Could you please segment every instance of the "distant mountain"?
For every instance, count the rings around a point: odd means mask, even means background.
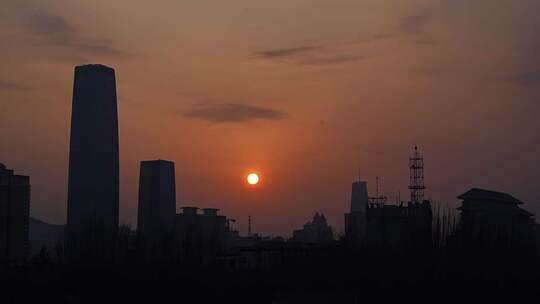
[[[64,229],[64,225],[60,225],[50,224],[35,218],[30,217],[29,226],[29,239],[31,246],[31,254],[33,255],[38,253],[44,245],[51,253],[54,251],[55,245],[58,241],[63,242]]]

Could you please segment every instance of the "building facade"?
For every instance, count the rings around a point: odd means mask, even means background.
[[[16,175],[13,170],[7,169],[5,165],[0,164],[0,262],[17,262],[24,261],[27,257],[30,251],[29,238],[29,222],[30,200],[30,182],[28,176]]]
[[[175,243],[178,252],[177,257],[179,262],[183,264],[196,265],[207,265],[213,262],[219,253],[225,249],[228,235],[228,229],[227,220],[225,216],[218,215],[218,209],[210,208],[206,208],[202,209],[202,213],[198,212],[199,208],[195,207],[183,207],[182,212],[176,215],[174,231]]]
[[[115,247],[118,228],[119,198],[119,154],[116,85],[114,69],[105,66],[92,64],[75,67],[72,107],[69,161],[68,200],[66,235],[66,252],[68,259],[100,259],[109,260],[114,258]]]
[[[375,204],[370,206],[367,213],[367,226],[366,245],[373,247],[413,248],[427,248],[432,246],[432,217],[433,219],[431,204],[427,199],[422,203],[401,203],[398,205],[388,205],[390,204],[379,205]]]
[[[457,235],[460,241],[467,247],[474,246],[502,247],[511,248],[531,248],[535,246],[535,226],[533,215],[519,206],[525,203],[506,193],[482,189],[474,188],[464,193],[457,197],[462,200],[462,205],[457,209],[461,212]]]
[[[358,245],[362,244],[366,237],[367,229],[367,212],[369,199],[368,197],[367,182],[361,180],[352,183],[351,196],[351,201],[350,203],[351,207],[350,212],[345,214],[345,235],[350,244]]]
[[[175,171],[174,163],[170,161],[160,160],[154,160],[150,161],[142,161],[140,165],[138,210],[137,233],[140,247],[146,259],[156,259],[165,258],[166,253],[172,251],[166,249],[172,245],[172,234],[175,220],[176,208]]]

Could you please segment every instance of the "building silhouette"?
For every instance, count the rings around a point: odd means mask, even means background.
[[[292,236],[291,241],[303,242],[308,243],[319,243],[331,241],[333,240],[333,233],[332,229],[328,224],[325,216],[321,213],[316,212],[312,220],[304,225],[302,229],[294,230]]]
[[[177,257],[179,262],[183,264],[194,265],[207,265],[214,261],[218,254],[225,249],[228,235],[228,229],[227,220],[225,216],[218,215],[218,209],[210,208],[204,208],[200,214],[197,207],[182,207],[182,212],[176,215],[174,231],[175,245],[178,251]]]
[[[345,214],[345,230],[346,237],[351,244],[359,245],[366,239],[367,221],[367,212],[369,199],[368,197],[367,182],[358,180],[358,181],[352,183],[351,196],[351,206],[350,213]]]
[[[113,258],[118,227],[119,197],[119,152],[115,71],[111,68],[101,65],[94,64],[75,67],[72,107],[69,161],[68,200],[66,235],[66,253],[68,259],[100,259],[109,260]]]
[[[6,166],[0,163],[0,261],[9,262],[17,262],[24,261],[27,257],[29,253],[29,221],[30,199],[30,182],[28,176],[16,175],[13,170],[6,169]]]
[[[246,246],[233,247],[224,254],[217,257],[217,265],[222,268],[231,271],[253,270],[262,271],[269,271],[280,268],[309,263],[316,257],[322,257],[327,258],[328,251],[323,249],[334,248],[332,243],[320,243],[289,241],[285,241],[281,238],[264,238],[257,242]],[[311,265],[320,268],[321,264]]]
[[[431,203],[425,199],[423,203],[402,202],[398,205],[393,205],[387,204],[370,206],[367,213],[367,229],[366,242],[368,246],[375,247],[412,248],[430,247],[432,244],[432,214]]]
[[[433,215],[430,201],[424,199],[424,175],[423,170],[424,166],[423,157],[415,146],[413,153],[409,159],[410,183],[411,198],[409,202],[400,201],[397,205],[387,204],[387,197],[379,193],[378,177],[376,195],[368,198],[367,189],[367,183],[360,181],[353,183],[351,197],[351,212],[345,214],[345,236],[348,243],[354,246],[387,247],[428,247],[432,245],[432,221]]]
[[[138,210],[137,231],[139,244],[143,254],[146,259],[160,259],[164,258],[166,253],[173,252],[169,249],[172,244],[172,234],[175,220],[176,208],[175,173],[174,162],[163,160],[152,160],[150,161],[142,161],[140,165]]]
[[[523,202],[506,193],[476,188],[474,188],[464,193],[457,197],[462,200],[462,204],[458,209],[461,213],[457,234],[463,245],[467,247],[473,246],[477,247],[479,246],[515,248],[534,247],[535,241],[535,223],[533,218],[533,214],[521,208]]]

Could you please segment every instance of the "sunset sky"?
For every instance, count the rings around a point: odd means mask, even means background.
[[[66,222],[68,149],[74,65],[100,62],[116,69],[120,136],[120,222],[136,225],[139,161],[160,158],[176,162],[177,206],[220,207],[221,213],[238,220],[238,228],[245,232],[250,214],[255,233],[291,235],[318,211],[324,213],[337,232],[343,231],[343,213],[349,209],[350,185],[359,170],[374,194],[376,175],[382,178],[382,190],[393,202],[398,193],[408,198],[408,157],[416,143],[425,154],[426,197],[456,207],[456,196],[475,186],[509,192],[526,203],[524,208],[540,216],[540,0],[270,0],[164,0],[148,1],[132,0],[56,1],[0,0],[0,161],[18,173],[31,176],[32,192],[31,215],[53,223]],[[261,184],[248,188],[245,177],[251,170],[260,173]]]

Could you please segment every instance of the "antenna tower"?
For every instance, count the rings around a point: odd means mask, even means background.
[[[426,188],[424,184],[424,164],[423,155],[418,151],[418,147],[416,145],[414,148],[414,153],[410,156],[409,160],[410,178],[409,189],[411,193],[411,203],[423,203],[424,199],[424,191]]]

